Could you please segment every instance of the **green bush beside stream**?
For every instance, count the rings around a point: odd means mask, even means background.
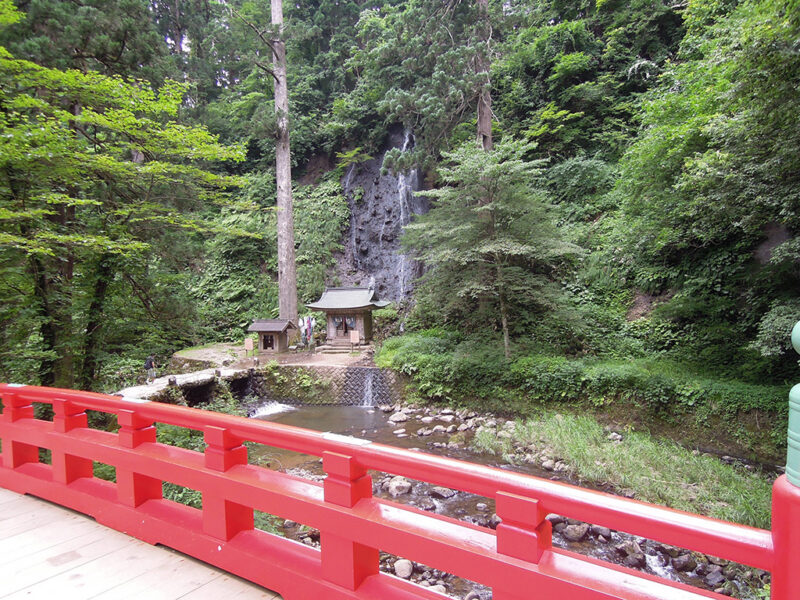
[[[375,359],[379,366],[390,367],[410,377],[412,393],[424,400],[457,403],[505,414],[524,416],[545,405],[561,405],[622,418],[640,418],[649,429],[674,428],[722,435],[740,448],[741,453],[764,460],[780,460],[785,448],[788,385],[759,385],[718,378],[669,360],[654,358],[611,359],[587,356],[575,358],[542,354],[523,354],[506,361],[497,345],[463,337],[449,330],[431,329],[386,340]]]

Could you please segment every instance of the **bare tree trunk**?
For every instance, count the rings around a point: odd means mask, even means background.
[[[491,28],[488,11],[488,0],[477,0],[482,29],[482,41],[486,46],[478,52],[476,59],[476,71],[481,82],[481,88],[479,92],[477,112],[477,137],[478,143],[486,152],[493,149],[492,129],[491,84],[489,69],[489,45],[491,37]]]
[[[292,194],[288,110],[288,99],[285,44],[282,39],[283,16],[282,9],[282,0],[271,0],[272,23],[277,33],[276,38],[272,40],[275,108],[277,121],[276,164],[278,249],[279,317],[296,322],[298,314]]]

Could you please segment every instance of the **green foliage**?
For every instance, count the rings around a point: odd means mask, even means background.
[[[358,40],[346,66],[359,74],[358,82],[346,100],[346,104],[365,108],[359,119],[368,123],[380,117],[385,124],[398,123],[414,130],[416,143],[413,151],[402,153],[396,149],[388,152],[383,165],[399,170],[418,164],[429,164],[446,142],[455,126],[473,116],[476,99],[484,78],[476,74],[475,62],[486,55],[486,45],[480,43],[483,23],[477,16],[475,3],[443,3],[432,0],[412,0],[401,4],[388,3],[362,10],[358,23]]]
[[[753,385],[688,370],[685,366],[665,360],[643,359],[612,360],[593,357],[573,358],[557,355],[519,353],[512,361],[506,361],[496,344],[487,344],[485,338],[466,338],[455,332],[444,330],[427,330],[387,339],[376,357],[377,365],[395,369],[411,377],[416,394],[425,399],[472,403],[501,412],[511,412],[524,415],[540,406],[557,403],[586,407],[593,410],[610,410],[617,406],[629,407],[653,422],[684,422],[701,430],[719,427],[755,453],[777,455],[785,443],[788,386]],[[758,413],[766,424],[757,434],[744,427],[744,418]]]
[[[373,339],[377,344],[381,344],[385,339],[397,335],[399,332],[401,322],[399,313],[397,309],[394,305],[389,305],[383,308],[372,311],[373,327]]]
[[[224,147],[204,127],[181,124],[176,118],[186,87],[168,80],[159,88],[97,73],[46,68],[16,58],[0,48],[0,103],[3,107],[0,196],[0,267],[17,279],[16,286],[4,288],[10,297],[2,318],[10,320],[28,305],[37,331],[12,331],[6,341],[16,342],[12,352],[28,359],[28,369],[38,357],[38,377],[29,371],[24,380],[69,386],[78,379],[83,387],[91,386],[101,359],[102,311],[107,308],[108,292],[118,282],[130,286],[152,319],[157,305],[143,280],[149,280],[148,265],[169,262],[157,259],[162,241],[176,235],[181,241],[215,229],[197,213],[200,207],[225,203],[226,191],[238,180],[200,168],[198,162],[238,160],[242,155],[240,147]],[[29,350],[32,341],[38,342],[38,354]]]
[[[211,337],[231,341],[239,341],[246,327],[256,318],[276,318],[278,305],[277,270],[277,232],[275,208],[275,183],[272,173],[255,173],[248,176],[239,200],[248,210],[234,209],[221,213],[215,223],[222,232],[206,244],[207,255],[201,276],[195,279],[191,288],[192,296],[201,308],[200,317],[203,328],[195,342]],[[301,301],[310,301],[319,297],[324,289],[326,274],[334,263],[333,254],[339,249],[342,233],[349,220],[349,209],[337,179],[329,174],[316,185],[298,186],[294,189],[296,256],[298,271],[298,293]]]
[[[298,269],[298,296],[301,301],[308,302],[318,299],[324,290],[329,269],[335,265],[334,253],[342,249],[341,240],[349,222],[350,211],[337,176],[328,176],[316,186],[297,187],[295,194],[296,215],[295,220],[295,239],[299,245],[296,254]]]
[[[468,143],[445,155],[448,164],[438,169],[442,188],[424,192],[435,201],[429,213],[418,218],[405,228],[403,243],[428,265],[429,269],[424,277],[418,294],[433,297],[425,306],[437,305],[439,314],[449,322],[464,319],[497,323],[517,320],[523,310],[543,314],[557,310],[560,298],[559,289],[552,283],[555,275],[568,259],[577,253],[577,248],[559,239],[540,190],[535,187],[541,164],[525,160],[525,155],[533,149],[533,145],[505,140],[488,153],[478,149],[474,143]]]
[[[800,30],[795,3],[789,5],[768,0],[753,0],[739,3],[697,3],[686,16],[690,29],[680,48],[680,60],[668,66],[656,87],[644,98],[641,132],[621,162],[621,175],[616,192],[621,208],[608,241],[615,249],[613,259],[624,265],[638,287],[658,291],[671,288],[677,291],[661,311],[662,316],[682,325],[701,327],[706,349],[727,342],[726,361],[746,361],[750,347],[775,358],[764,366],[778,378],[794,365],[794,358],[779,350],[785,343],[778,332],[799,315],[796,310],[798,275],[794,236],[800,226],[797,217],[799,156],[797,130],[787,122],[800,109],[795,91],[800,83],[800,60],[793,48]],[[714,329],[728,331],[719,336],[712,334]]]

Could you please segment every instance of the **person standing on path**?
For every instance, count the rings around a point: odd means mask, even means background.
[[[152,354],[147,357],[144,364],[144,367],[147,373],[146,384],[149,384],[155,380],[156,376],[156,363]]]

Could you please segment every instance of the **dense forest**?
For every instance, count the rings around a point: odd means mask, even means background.
[[[704,419],[761,410],[779,419],[797,363],[788,335],[800,312],[800,3],[795,0],[517,0],[483,3],[433,0],[315,1],[285,4],[298,285],[301,302],[314,300],[326,286],[341,283],[336,257],[346,243],[352,211],[341,182],[349,167],[381,155],[386,174],[418,169],[431,209],[406,227],[402,250],[425,265],[413,291],[377,316],[384,342],[377,361],[414,376],[417,394],[431,399],[476,397],[497,408],[552,398],[586,400],[601,406],[623,396],[658,412],[676,404]],[[268,3],[242,0],[21,0],[0,2],[0,380],[104,390],[139,372],[143,358],[152,351],[163,358],[184,346],[241,338],[251,318],[277,316],[275,205],[275,117]],[[490,101],[490,118],[489,145],[476,143],[480,103]],[[413,149],[386,148],[396,130],[414,133]]]

